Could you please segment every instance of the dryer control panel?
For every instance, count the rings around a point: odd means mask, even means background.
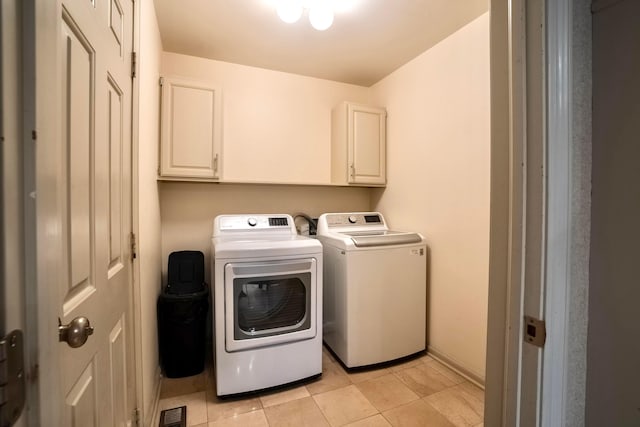
[[[295,227],[292,217],[286,214],[273,215],[255,214],[253,215],[250,214],[246,215],[221,215],[217,217],[214,222],[214,236],[230,232],[271,232],[275,231],[288,234],[296,234]]]

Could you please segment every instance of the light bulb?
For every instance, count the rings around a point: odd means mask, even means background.
[[[277,6],[277,13],[281,20],[287,23],[293,23],[299,20],[302,15],[303,11],[303,6],[299,0],[279,0]]]
[[[321,3],[317,3],[310,9],[309,14],[309,19],[312,26],[317,30],[321,31],[325,30],[331,26],[334,19],[334,15],[330,5],[326,1]]]

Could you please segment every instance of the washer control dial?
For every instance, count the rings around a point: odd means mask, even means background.
[[[254,218],[249,218],[247,221],[248,225],[252,227],[255,227],[257,224],[257,220]]]
[[[349,216],[348,219],[349,223],[354,224],[357,222],[357,217],[353,215]]]

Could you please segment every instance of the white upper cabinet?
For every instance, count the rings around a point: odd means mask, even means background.
[[[332,110],[332,132],[331,175],[332,183],[368,186],[382,186],[386,184],[386,109],[347,102],[343,102]]]
[[[162,95],[161,118],[161,142],[159,175],[166,179],[219,180],[221,176],[222,150],[222,103],[220,90],[208,84],[190,80],[171,77],[161,77]]]

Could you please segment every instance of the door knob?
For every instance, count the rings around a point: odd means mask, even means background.
[[[94,329],[86,317],[76,317],[68,325],[62,325],[60,319],[58,319],[59,323],[58,329],[60,342],[66,342],[70,347],[74,348],[81,347],[87,340],[89,335],[93,335]]]

